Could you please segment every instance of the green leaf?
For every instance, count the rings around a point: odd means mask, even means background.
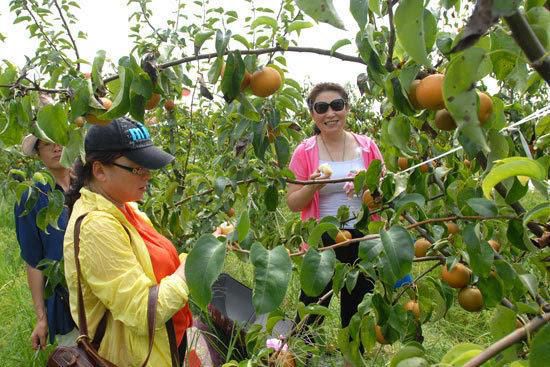
[[[402,366],[402,362],[404,363],[405,361],[414,357],[424,357],[425,353],[423,350],[414,346],[404,346],[393,356],[390,362],[390,367]],[[424,365],[428,366],[427,362],[424,359]],[[422,366],[416,363],[416,365],[409,365],[411,366]]]
[[[376,48],[374,44],[373,36],[374,28],[370,25],[368,25],[364,31],[359,31],[356,36],[355,41],[357,47],[361,58],[367,63],[367,73],[372,80],[378,85],[384,87],[384,78],[387,72],[382,63],[379,56],[376,51]]]
[[[491,61],[493,65],[493,72],[498,80],[504,81],[512,71],[518,61],[520,61],[521,50],[512,37],[509,36],[503,28],[498,27],[490,32],[491,44]]]
[[[412,358],[405,359],[400,362],[395,366],[397,367],[428,367],[431,365],[430,364],[425,358],[421,357],[410,357]]]
[[[444,80],[443,91],[446,107],[453,117],[458,126],[458,138],[468,154],[474,155],[480,150],[489,151],[489,148],[482,130],[479,124],[478,115],[478,97],[475,90],[472,87],[479,78],[478,73],[479,68],[486,56],[485,50],[475,47],[471,47],[453,57],[447,69]]]
[[[527,240],[522,221],[514,219],[508,222],[507,237],[508,241],[515,247],[523,251],[529,250],[526,244]]]
[[[421,209],[425,206],[425,198],[421,194],[415,193],[410,194],[406,194],[395,201],[395,212],[393,217],[398,219],[402,212],[411,208],[415,206]]]
[[[118,92],[116,96],[110,109],[106,112],[98,116],[98,119],[103,120],[112,120],[116,118],[124,116],[128,112],[130,108],[130,96],[129,98],[130,91],[133,75],[131,70],[125,66],[119,65],[119,78],[121,87]]]
[[[2,73],[0,73],[0,84],[5,85],[9,85],[14,82],[17,77],[17,68],[12,64],[7,61],[3,61],[6,63],[7,67],[6,69],[2,70]],[[8,98],[13,92],[8,88],[0,88],[0,97],[4,98]]]
[[[289,26],[287,28],[287,32],[290,33],[294,31],[298,31],[299,32],[300,30],[313,27],[313,25],[312,23],[307,21],[302,21],[296,20],[292,22],[291,22]]]
[[[219,241],[211,234],[201,236],[187,257],[185,267],[186,280],[191,294],[194,301],[201,309],[205,310],[212,297],[211,290],[212,285],[222,271],[224,262],[225,252],[225,244]]]
[[[467,204],[477,213],[482,216],[490,217],[498,215],[498,209],[493,201],[488,200],[483,198],[472,198],[467,200]]]
[[[320,253],[312,248],[310,248],[304,257],[300,273],[300,282],[303,290],[308,296],[313,297],[320,295],[332,278],[336,261],[336,256],[333,249],[327,250]]]
[[[465,227],[463,231],[463,238],[466,245],[466,249],[470,258],[470,265],[474,273],[484,276],[487,276],[490,272],[494,257],[494,252],[488,243],[484,241],[481,241],[478,226],[471,224]]]
[[[69,140],[63,149],[61,157],[60,162],[64,167],[71,167],[74,163],[77,158],[84,159],[85,155],[84,144],[84,129],[77,129],[69,132]]]
[[[229,41],[230,41],[232,32],[229,29],[224,36],[222,31],[218,29],[216,33],[215,46],[218,57],[221,57],[225,52],[227,48]]]
[[[514,331],[516,327],[516,312],[504,306],[499,305],[496,307],[496,311],[490,323],[490,328],[492,336],[493,341],[497,341],[503,338],[507,335]],[[516,345],[516,347],[506,349],[502,354],[504,358],[503,362],[509,362],[515,359],[517,351],[519,345]]]
[[[369,15],[368,14],[369,8],[369,4],[368,0],[350,0],[350,11],[360,28],[361,30],[365,28],[365,26],[368,22]]]
[[[70,116],[70,120],[73,121],[79,116],[83,115],[87,112],[89,108],[90,92],[87,80],[76,79],[70,82],[70,87],[73,91],[72,97],[70,101],[71,107]]]
[[[257,27],[261,25],[265,25],[273,29],[274,33],[278,28],[278,23],[276,19],[272,17],[266,16],[259,16],[253,21],[251,25],[251,29],[255,29]],[[308,22],[303,22],[306,23]]]
[[[504,296],[504,287],[501,280],[494,276],[490,276],[486,278],[479,278],[477,285],[482,294],[484,306],[490,308],[500,304]]]
[[[63,104],[51,104],[43,107],[38,111],[37,118],[37,126],[45,135],[48,138],[55,143],[62,145],[66,145],[69,140],[68,132],[69,128],[67,121],[67,113]]]
[[[0,113],[0,126],[2,126],[2,130],[0,132],[0,139],[5,145],[9,146],[13,145],[20,144],[24,135],[28,132],[27,124],[22,124],[18,117],[19,115],[18,111],[22,110],[22,103],[15,100],[11,100],[9,104],[9,110],[7,114],[3,113]],[[1,91],[4,88],[0,88]]]
[[[340,29],[345,30],[344,22],[341,20],[334,7],[332,0],[296,0],[297,6],[305,13],[317,21],[329,24],[335,27]]]
[[[493,187],[498,183],[508,178],[516,176],[527,176],[539,180],[543,180],[546,176],[547,173],[542,165],[535,160],[524,157],[509,157],[496,162],[496,163],[488,174],[484,177],[482,184],[483,193],[486,198],[490,199]]]
[[[238,235],[238,242],[242,242],[247,235],[249,231],[250,227],[250,220],[248,212],[248,210],[243,210],[238,221],[236,228]]]
[[[531,349],[529,355],[529,365],[533,367],[538,366],[543,366],[547,364],[550,359],[550,350],[548,347],[548,343],[550,339],[550,324],[546,324],[536,333],[531,345]]]
[[[278,205],[278,191],[276,186],[274,185],[269,185],[265,192],[264,197],[265,204],[268,211],[275,211]]]
[[[328,231],[332,236],[337,233],[338,227],[332,223],[322,222],[316,225],[314,229],[310,233],[307,242],[310,247],[316,249],[321,241],[322,234]]]
[[[423,16],[423,23],[424,35],[427,53],[429,54],[433,47],[435,43],[437,36],[438,29],[437,28],[437,21],[435,17],[432,12],[427,9],[424,9]]]
[[[221,197],[227,186],[231,184],[231,180],[225,177],[217,177],[214,182],[214,187],[216,194],[220,197]]]
[[[233,34],[233,39],[240,43],[248,49],[251,49],[252,47],[252,46],[248,40],[243,36],[239,34],[235,34],[234,36]]]
[[[550,201],[546,201],[536,206],[530,210],[524,215],[523,222],[523,226],[526,227],[529,222],[533,220],[537,220],[541,223],[547,223],[550,216]]]
[[[391,142],[394,146],[398,148],[404,155],[410,158],[417,154],[416,150],[411,149],[409,143],[411,132],[411,128],[410,123],[407,117],[402,115],[398,115],[390,120],[388,127],[388,133],[392,136]]]
[[[515,177],[514,180],[512,187],[508,192],[505,199],[506,203],[510,205],[520,200],[529,190],[529,185],[524,185],[519,181],[517,177]]]
[[[244,75],[245,71],[245,67],[244,62],[241,56],[239,50],[228,53],[226,60],[225,70],[222,78],[221,87],[222,92],[227,103],[229,103],[235,99],[240,93],[241,85]]]
[[[65,198],[63,192],[59,190],[55,189],[48,193],[47,221],[50,226],[56,230],[60,230],[58,224],[58,220],[63,211]]]
[[[369,0],[369,9],[377,15],[379,16],[383,16],[382,15],[380,7],[380,0]]]
[[[519,277],[522,283],[529,292],[532,297],[535,298],[538,293],[537,290],[538,281],[536,277],[532,274],[527,273],[523,274],[520,274]]]
[[[331,52],[331,54],[333,54],[340,48],[344,46],[352,43],[351,40],[347,39],[341,39],[335,42],[332,46],[330,50]]]
[[[215,34],[215,31],[211,30],[207,30],[207,31],[198,32],[195,36],[194,43],[194,48],[195,54],[198,54],[203,44]]]
[[[441,360],[441,363],[452,366],[461,366],[468,360],[474,357],[485,349],[478,345],[471,343],[462,343],[457,345],[452,348],[445,354]],[[460,362],[462,364],[457,364]],[[463,359],[468,358],[465,360]]]
[[[431,65],[428,59],[426,49],[426,45],[424,33],[424,0],[401,0],[395,12],[394,18],[397,37],[401,46],[411,57],[417,63],[430,67]]]
[[[240,113],[248,119],[256,122],[260,121],[261,116],[255,107],[244,93],[240,92],[236,99],[240,102],[239,110],[239,114]]]
[[[91,81],[96,90],[97,89],[103,86],[103,81],[101,75],[106,56],[106,52],[103,50],[98,50],[94,59],[92,66],[92,70],[91,72],[92,76]],[[92,95],[94,94],[94,90],[92,90]]]
[[[382,172],[382,162],[376,158],[375,160],[371,161],[368,167],[366,172],[365,183],[367,187],[371,192],[375,192],[379,185],[381,172]]]
[[[284,246],[278,246],[271,250],[267,250],[259,243],[253,243],[250,253],[250,260],[254,267],[254,287],[252,300],[257,314],[263,314],[268,313],[276,309],[284,299],[292,271],[292,263]]]
[[[286,166],[290,158],[290,149],[289,144],[287,140],[284,136],[281,135],[276,137],[275,143],[275,147],[278,161],[280,167],[282,167]]]
[[[212,64],[212,67],[209,69],[208,74],[208,80],[211,84],[215,84],[218,80],[221,74],[221,71],[224,64],[224,59],[220,56],[216,58]]]
[[[381,239],[384,251],[384,255],[381,259],[382,271],[382,278],[388,286],[393,287],[396,281],[409,274],[412,268],[412,262],[414,255],[414,242],[407,230],[402,227],[396,226],[392,226],[387,232],[383,228],[380,232]]]

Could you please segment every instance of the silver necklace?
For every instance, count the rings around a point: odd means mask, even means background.
[[[334,162],[335,161],[332,156],[326,145],[323,138],[321,134],[320,133],[320,137],[324,147],[328,154],[332,162]],[[341,161],[344,161],[345,156],[346,142],[346,134],[344,131],[344,142],[343,146],[342,157]]]

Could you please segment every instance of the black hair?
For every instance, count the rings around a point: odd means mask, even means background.
[[[339,93],[344,100],[347,106],[349,100],[349,96],[346,90],[340,84],[331,82],[323,82],[314,86],[311,90],[306,100],[310,112],[314,111],[313,110],[313,105],[315,100],[321,92],[329,91],[333,91]],[[317,135],[321,132],[317,126],[315,125],[313,130],[315,135]]]
[[[80,158],[76,161],[72,168],[71,177],[71,181],[69,189],[65,194],[65,203],[69,209],[69,216],[72,211],[74,204],[81,196],[80,192],[81,188],[88,184],[93,179],[93,173],[92,169],[93,163],[97,161],[104,164],[111,164],[118,158],[122,156],[121,152],[105,151],[99,151],[95,152],[88,152],[84,163]]]

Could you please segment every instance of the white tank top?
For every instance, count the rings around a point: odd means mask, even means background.
[[[319,191],[320,215],[321,219],[326,216],[336,216],[339,207],[345,205],[349,207],[350,213],[350,218],[355,216],[361,208],[362,203],[360,198],[356,196],[349,198],[346,194],[343,188],[346,183],[335,183],[326,185]],[[364,163],[362,157],[358,157],[358,158],[351,160],[332,162],[334,161],[319,160],[319,165],[326,163],[330,165],[333,172],[330,178],[333,179],[346,178],[351,171],[358,171],[364,169]],[[344,227],[353,227],[356,222],[355,218],[346,223]]]

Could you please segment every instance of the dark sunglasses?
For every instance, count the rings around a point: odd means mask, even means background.
[[[325,102],[316,102],[313,106],[313,108],[317,114],[323,114],[327,112],[329,107],[335,112],[342,111],[346,105],[346,102],[341,98],[333,100],[329,103]]]
[[[140,167],[131,167],[112,162],[111,164],[115,166],[125,170],[133,174],[141,176],[144,176],[150,173],[150,170],[146,168]]]

